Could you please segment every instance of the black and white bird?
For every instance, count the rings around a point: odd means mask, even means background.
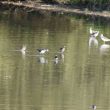
[[[105,42],[103,43],[110,41],[110,39],[106,37],[102,34],[101,33],[100,37],[102,40],[103,41]]]
[[[43,54],[49,51],[48,49],[37,49],[37,51],[41,54]]]
[[[92,105],[91,108],[94,110],[96,110],[96,105]]]
[[[26,52],[26,45],[23,45],[23,47],[19,50],[23,53]]]
[[[59,59],[57,55],[56,54],[54,58],[54,62],[56,65],[59,61]]]
[[[65,46],[60,48],[60,53],[64,53],[65,49]]]
[[[99,35],[99,31],[95,31],[91,29],[93,28],[90,28],[90,35],[94,37],[97,37]]]
[[[54,58],[56,59],[54,60],[58,60],[58,56],[56,54]]]

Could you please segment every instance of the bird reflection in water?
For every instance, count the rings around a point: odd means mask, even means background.
[[[60,55],[60,59],[64,62],[64,54],[62,52]]]
[[[98,40],[94,37],[90,37],[89,40],[89,47],[96,46],[94,47],[98,47]]]
[[[42,64],[47,64],[48,62],[48,60],[42,56],[39,56],[38,62]]]
[[[110,53],[110,45],[108,44],[102,44],[100,47],[100,54],[103,55],[108,53],[109,51]]]
[[[89,55],[92,51],[92,53],[97,51],[98,47],[98,40],[94,37],[90,37],[89,40]]]

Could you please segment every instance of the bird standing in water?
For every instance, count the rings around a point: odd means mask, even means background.
[[[96,105],[92,105],[92,109],[95,110],[96,110]]]
[[[23,46],[20,51],[23,52],[27,51],[26,50],[26,45],[23,45]]]
[[[24,57],[25,53],[26,55],[26,49],[27,49],[26,45],[22,45],[24,46],[19,50],[15,50],[18,51],[20,51]]]
[[[49,51],[48,49],[37,49],[37,51],[41,54],[43,54]]]
[[[57,55],[55,55],[54,59],[54,63],[57,64],[59,60]]]
[[[100,36],[100,38],[105,42],[103,43],[110,41],[110,39],[104,36],[103,35],[102,33]]]
[[[97,37],[99,35],[99,31],[95,31],[91,29],[93,28],[90,28],[90,35],[94,37]]]
[[[64,53],[65,49],[65,45],[64,47],[60,48],[60,53]]]

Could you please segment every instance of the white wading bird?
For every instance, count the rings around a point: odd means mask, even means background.
[[[64,53],[65,49],[65,46],[60,48],[60,53]]]
[[[27,51],[26,50],[26,45],[23,45],[23,46],[20,51],[23,52]]]
[[[91,29],[93,28],[90,28],[90,35],[94,37],[97,37],[99,35],[99,31],[95,31]]]
[[[102,40],[103,41],[105,42],[103,43],[110,41],[110,39],[104,36],[103,35],[102,33],[100,36],[100,37]]]
[[[26,54],[26,49],[27,49],[26,45],[23,45],[23,46],[20,50],[23,56],[24,55]]]
[[[89,40],[89,47],[96,46],[94,47],[98,47],[98,40],[94,37],[90,37]]]

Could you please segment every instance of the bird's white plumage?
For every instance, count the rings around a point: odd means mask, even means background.
[[[100,38],[105,42],[103,43],[110,41],[110,39],[106,37],[102,34],[101,33]]]
[[[90,35],[96,37],[99,35],[99,31],[95,31],[91,29],[93,28],[90,28]]]
[[[41,54],[43,54],[49,51],[48,49],[37,49],[37,51]]]
[[[65,49],[65,45],[64,47],[60,48],[60,52],[63,53],[64,53]]]
[[[23,45],[22,50],[21,48],[21,52],[27,51],[26,50],[26,45]]]

